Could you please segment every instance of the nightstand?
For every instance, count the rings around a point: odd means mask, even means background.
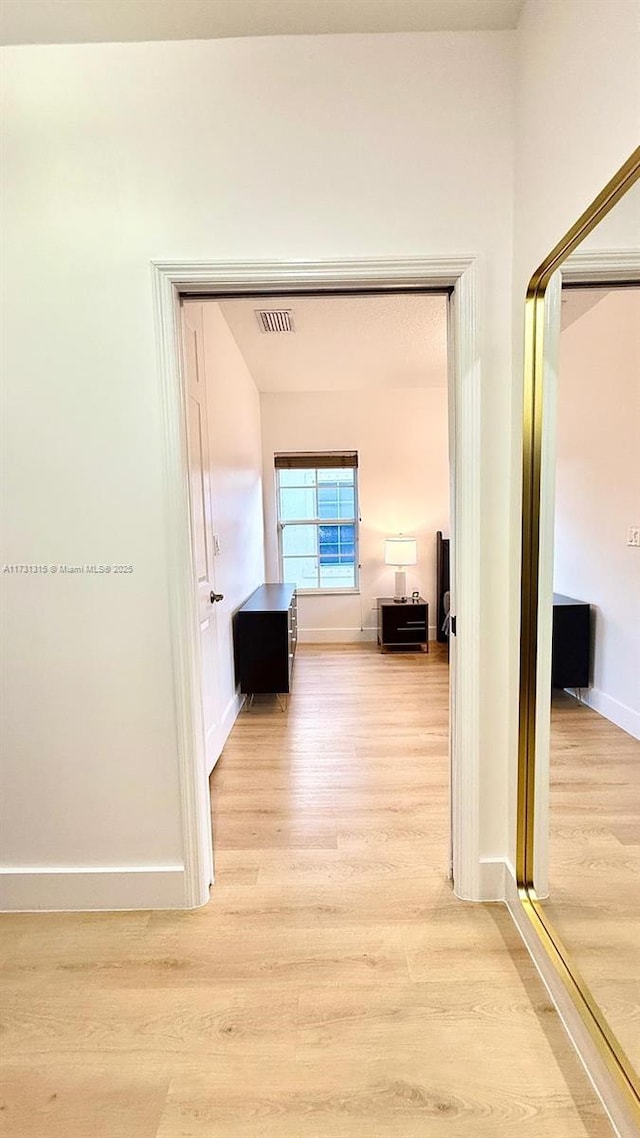
[[[416,600],[410,599],[405,602],[396,603],[392,598],[378,598],[378,643],[382,651],[389,647],[421,647],[428,652],[428,603],[420,597]]]

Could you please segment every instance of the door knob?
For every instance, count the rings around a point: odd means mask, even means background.
[[[216,593],[212,591],[210,593],[210,600],[212,604],[222,601],[224,599],[224,595],[220,593]]]

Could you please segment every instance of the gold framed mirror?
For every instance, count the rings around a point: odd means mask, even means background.
[[[580,287],[600,288],[600,298],[621,287],[636,288],[640,306],[640,226],[633,222],[631,247],[615,242],[617,251],[589,257],[583,244],[605,220],[611,225],[615,206],[634,204],[630,216],[640,219],[640,151],[638,147],[535,272],[527,290],[525,328],[525,369],[523,423],[522,549],[519,728],[516,873],[520,905],[531,935],[569,1001],[623,1102],[631,1133],[640,1133],[640,1032],[635,1039],[613,1013],[614,1003],[595,969],[595,984],[588,970],[593,957],[575,940],[581,934],[593,941],[593,931],[608,913],[594,894],[578,914],[589,921],[575,919],[579,906],[574,904],[573,923],[563,919],[562,907],[554,902],[554,874],[547,875],[549,756],[560,755],[565,796],[575,805],[576,784],[588,791],[595,762],[592,751],[584,750],[582,767],[570,769],[570,762],[580,761],[582,743],[574,738],[554,747],[551,737],[552,707],[551,662],[569,606],[586,608],[590,660],[586,665],[593,674],[594,605],[562,595],[556,602],[561,614],[549,610],[553,587],[553,506],[548,501],[555,478],[556,434],[549,427],[548,414],[556,415],[563,370],[556,367],[559,352],[561,288],[569,281]],[[640,815],[626,818],[626,831],[634,855],[616,850],[614,837],[601,826],[603,797],[614,788],[619,798],[625,795],[622,779],[608,769],[602,786],[595,785],[591,832],[607,854],[601,861],[623,865],[632,877],[640,868]],[[561,693],[556,702],[568,722],[590,723],[583,716],[598,716],[580,692],[591,680],[576,681],[577,674],[561,677],[552,686]],[[640,1005],[640,943],[625,931],[627,960],[637,959],[630,985],[637,1011]],[[578,857],[569,856],[560,896],[571,898],[565,885],[571,874],[584,876]],[[629,763],[640,773],[640,740],[631,736]],[[636,318],[627,331],[640,357],[640,321]],[[581,314],[598,302],[593,295],[573,304]],[[576,842],[576,830],[564,826],[565,848]],[[608,960],[605,932],[598,947],[601,962]],[[634,565],[640,595],[640,550]],[[625,313],[634,312],[629,295],[625,297]],[[627,1011],[626,1018],[640,1024],[640,1016]],[[640,396],[634,404],[634,415],[640,410]],[[635,910],[640,913],[640,898],[635,899]],[[640,371],[635,387],[640,393]]]

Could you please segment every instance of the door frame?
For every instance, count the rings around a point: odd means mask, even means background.
[[[211,881],[211,823],[208,781],[204,776],[204,750],[196,603],[194,590],[185,419],[185,389],[179,308],[181,296],[275,295],[450,290],[448,376],[451,507],[451,577],[452,611],[456,615],[457,635],[451,650],[450,718],[452,867],[455,892],[462,899],[487,900],[480,855],[480,758],[479,735],[480,701],[481,511],[481,383],[478,266],[472,255],[375,260],[301,261],[279,262],[155,261],[151,262],[163,423],[163,464],[169,598],[185,874],[184,907],[191,908],[207,903]]]

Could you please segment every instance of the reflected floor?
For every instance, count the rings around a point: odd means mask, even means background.
[[[564,692],[554,692],[552,707],[551,757],[551,792],[550,901],[544,904],[574,960],[636,1070],[640,1071],[640,742]]]

